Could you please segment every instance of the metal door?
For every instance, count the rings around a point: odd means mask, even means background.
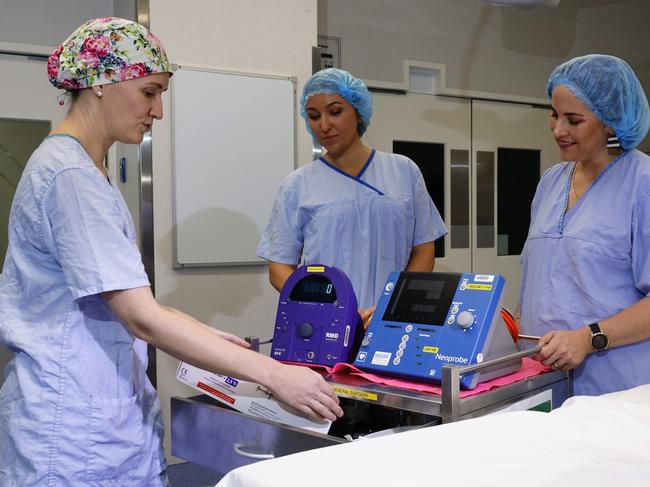
[[[507,279],[504,304],[514,310],[518,304],[521,273],[519,258],[527,234],[530,221],[530,206],[540,175],[557,161],[558,152],[548,126],[549,108],[519,104],[473,100],[472,105],[472,193],[473,197],[472,226],[472,271],[479,273],[499,273]]]
[[[466,271],[471,269],[470,228],[470,156],[471,104],[469,100],[414,93],[405,94],[383,93],[373,93],[373,117],[364,140],[368,145],[382,151],[403,153],[413,159],[423,172],[428,189],[450,231],[449,235],[436,241],[436,257],[435,270],[440,271]]]
[[[443,256],[436,258],[435,271],[498,273],[503,275],[507,282],[504,304],[513,309],[517,306],[520,278],[519,255],[528,231],[531,201],[540,175],[557,160],[557,150],[548,128],[548,108],[504,102],[483,101],[415,93],[400,94],[388,93],[373,93],[374,112],[366,139],[367,144],[384,151],[397,152],[414,144],[442,147],[439,158],[429,157],[417,162],[425,174],[428,164],[442,164],[443,168],[435,171],[433,178],[442,178],[442,209],[433,196],[450,232],[442,242],[436,242],[437,250],[443,247]]]

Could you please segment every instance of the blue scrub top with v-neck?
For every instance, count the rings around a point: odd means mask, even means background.
[[[521,292],[521,313],[522,333],[542,336],[552,330],[572,330],[611,317],[650,294],[650,157],[636,150],[630,150],[611,162],[573,206],[566,211],[574,162],[566,162],[555,165],[546,172],[539,183],[533,203],[530,230],[521,258],[523,269]],[[596,395],[650,383],[650,339],[588,355],[584,362],[574,370],[574,394]]]
[[[275,201],[270,219],[257,249],[257,255],[270,261],[294,265],[302,261],[305,265],[322,264],[341,268],[350,277],[360,307],[365,308],[376,304],[389,272],[402,270],[406,267],[413,246],[433,241],[448,232],[428,193],[421,173],[413,161],[402,155],[373,151],[358,176],[354,177],[340,170],[322,158],[296,170],[283,181]]]

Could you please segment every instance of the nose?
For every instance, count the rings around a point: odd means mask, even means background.
[[[329,116],[325,114],[322,114],[319,121],[319,127],[322,133],[327,133],[331,127],[331,124],[329,120]]]
[[[163,110],[162,97],[159,93],[154,99],[152,106],[150,110],[150,116],[158,120],[162,119],[163,115]]]
[[[552,133],[554,137],[559,138],[567,133],[566,126],[566,124],[559,120],[551,118],[550,123],[550,128]]]

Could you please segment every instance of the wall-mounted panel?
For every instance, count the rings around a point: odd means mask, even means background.
[[[195,266],[257,264],[265,262],[255,256],[255,250],[270,214],[276,193],[282,181],[295,168],[295,82],[292,78],[222,72],[184,67],[176,71],[172,79],[172,124],[173,164],[174,266]]]

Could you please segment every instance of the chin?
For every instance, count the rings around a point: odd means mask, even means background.
[[[135,134],[119,138],[118,141],[122,143],[129,144],[141,144],[144,138],[144,133],[138,133],[140,134]]]
[[[560,156],[562,160],[567,161],[575,161],[577,156],[577,154],[575,150],[567,149],[560,149]]]

